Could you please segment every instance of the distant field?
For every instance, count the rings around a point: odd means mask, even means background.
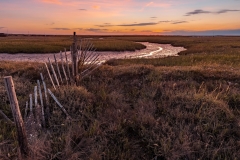
[[[182,66],[209,65],[216,64],[223,65],[240,66],[240,37],[196,37],[164,36],[156,36],[150,37],[146,36],[144,37],[118,37],[116,38],[122,40],[141,41],[145,41],[155,43],[167,44],[171,44],[174,46],[181,46],[186,48],[187,50],[180,52],[181,57],[172,57],[152,59],[119,59],[111,60],[106,64],[113,65],[122,65],[137,64],[141,64],[159,66]]]
[[[118,37],[116,38],[122,40],[139,41],[145,41],[153,43],[170,44],[174,46],[179,46],[184,47],[188,50],[181,52],[181,55],[187,54],[198,53],[203,53],[210,54],[208,53],[215,54],[224,53],[229,54],[236,53],[240,53],[240,37],[234,37],[218,36],[214,37],[206,36],[208,37],[202,36],[203,37],[183,36],[140,36],[130,37],[124,36],[126,37]]]
[[[10,36],[6,37],[0,37],[0,53],[58,53],[59,51],[63,51],[65,47],[68,51],[69,50],[73,40],[72,36],[19,36]],[[144,45],[127,40],[121,40],[109,38],[105,39],[99,39],[99,37],[91,37],[90,41],[92,42],[96,49],[96,51],[133,51],[146,48]],[[89,38],[87,37],[80,37],[82,38]],[[79,40],[81,38],[79,37],[78,37]]]
[[[240,46],[240,37],[227,37],[223,36],[211,37],[195,37],[173,36],[78,36],[78,39],[83,38],[88,38],[94,45],[97,51],[132,51],[142,49],[146,47],[141,44],[134,42],[148,42],[166,44],[171,44],[174,46],[178,46],[185,47],[187,50],[180,53],[181,55],[197,53],[210,54],[239,54]],[[0,53],[56,53],[66,48],[68,51],[72,42],[72,36],[11,36],[6,37],[0,37]]]

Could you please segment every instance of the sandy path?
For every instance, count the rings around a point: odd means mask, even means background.
[[[146,46],[147,46],[147,48],[142,50],[140,50],[133,52],[128,51],[122,52],[96,52],[100,54],[99,59],[100,62],[105,62],[105,61],[110,59],[129,58],[154,58],[170,56],[178,56],[178,52],[185,50],[183,47],[173,47],[172,45],[168,44],[160,44],[145,42],[139,42]],[[53,59],[53,53],[45,54],[23,54],[25,53],[13,54],[1,53],[0,56],[0,61],[21,61],[40,62],[47,62],[48,56],[52,61]],[[56,55],[56,59],[60,59],[60,55],[58,52]],[[67,52],[68,57],[70,60],[70,52]]]

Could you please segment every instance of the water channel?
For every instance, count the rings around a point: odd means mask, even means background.
[[[178,56],[178,53],[186,49],[182,47],[175,47],[170,44],[161,44],[145,42],[137,42],[146,46],[146,48],[141,50],[134,51],[130,51],[118,52],[114,51],[95,52],[99,54],[99,62],[104,62],[110,59],[114,59],[135,58],[156,58],[170,56]],[[13,54],[1,53],[0,56],[0,61],[19,61],[40,62],[47,62],[49,57],[52,61],[53,59],[53,53],[41,54],[33,53],[35,54],[23,54],[25,53]],[[56,53],[56,58],[60,60],[60,53]],[[70,60],[70,52],[66,52],[69,58]]]

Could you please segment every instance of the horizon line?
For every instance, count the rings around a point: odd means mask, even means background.
[[[232,34],[222,34],[206,33],[196,32],[195,34],[191,33],[187,34],[186,32],[182,34],[176,34],[172,33],[166,34],[167,33],[159,34],[75,34],[78,36],[212,36],[210,37],[219,36],[240,36],[240,33]],[[8,33],[0,32],[0,34],[2,34],[8,36],[20,35],[25,36],[72,36],[72,34],[42,34],[32,33],[34,34],[26,33]],[[77,33],[76,31],[75,33]]]

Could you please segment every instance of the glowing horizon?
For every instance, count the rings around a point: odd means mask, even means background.
[[[238,21],[238,16],[240,12],[240,0],[231,0],[227,1],[223,0],[194,0],[190,2],[186,0],[163,0],[159,1],[137,0],[90,0],[86,1],[68,0],[10,0],[0,0],[0,32],[15,34],[51,34],[68,35],[75,31],[79,34],[96,35],[165,35],[167,34],[172,35],[176,34],[180,35],[195,34],[220,34],[240,35],[240,21]]]

